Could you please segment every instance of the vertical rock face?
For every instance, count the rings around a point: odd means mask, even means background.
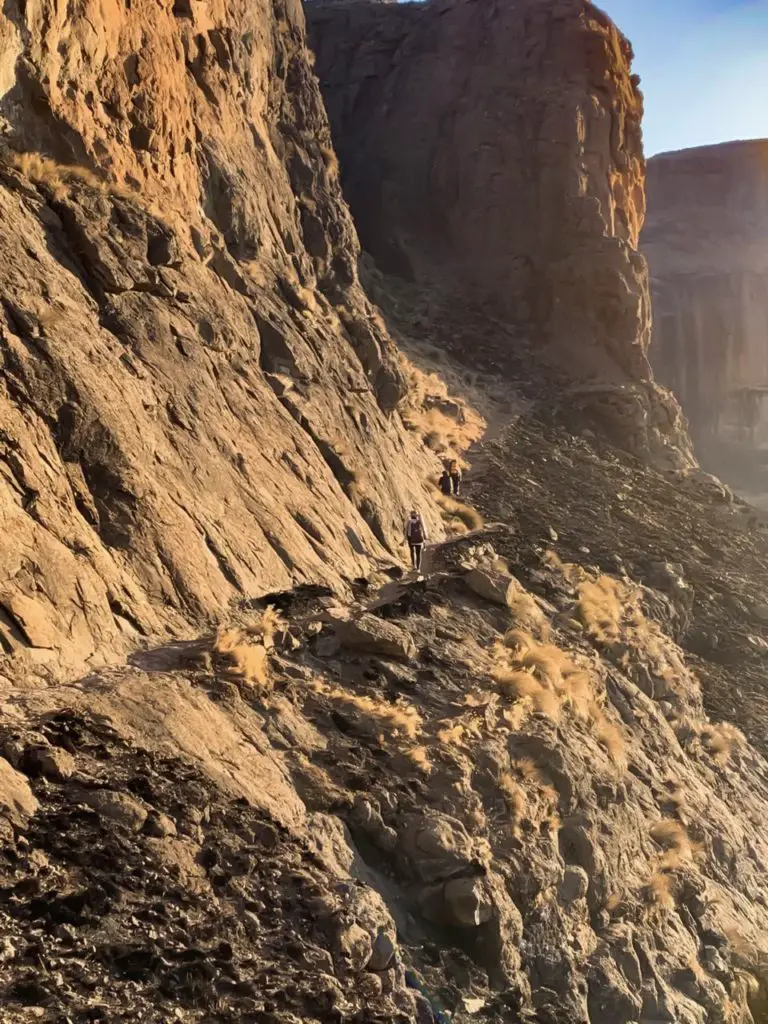
[[[426,5],[391,6],[379,3],[307,4],[309,30],[343,171],[344,185],[364,243],[384,269],[399,275],[446,279],[541,339],[558,345],[576,368],[616,374],[633,377],[649,376],[646,358],[650,324],[645,264],[635,249],[644,214],[644,168],[640,132],[642,102],[630,70],[631,46],[597,8],[580,0],[479,4],[462,0],[442,0]]]
[[[653,360],[661,379],[676,391],[703,451],[716,450],[721,443],[734,443],[747,449],[764,431],[763,395],[768,387],[768,297],[768,141],[733,143],[659,155],[649,162],[648,179],[649,215],[643,235],[643,248],[651,267],[655,322]],[[717,467],[728,476],[728,464]]]
[[[181,628],[238,600],[312,578],[338,583],[396,548],[405,505],[420,493],[425,469],[394,411],[403,389],[394,347],[356,281],[356,234],[340,192],[325,111],[305,54],[302,8],[292,0],[119,0],[83,0],[65,9],[51,0],[30,4],[8,0],[0,14],[0,220],[0,563],[0,655],[23,655],[34,664],[78,667],[115,654],[139,634]]]
[[[600,9],[583,0],[523,0],[517,3],[439,0],[426,4],[389,5],[370,0],[342,3],[313,0],[307,6],[308,27],[343,174],[343,184],[364,244],[384,272],[420,282],[432,282],[516,326],[542,356],[585,386],[574,399],[625,446],[662,464],[690,464],[684,425],[676,401],[652,382],[647,356],[651,319],[646,262],[636,249],[645,211],[641,134],[642,98],[631,70],[632,47]]]

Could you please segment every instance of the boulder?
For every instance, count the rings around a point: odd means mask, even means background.
[[[147,809],[136,799],[126,794],[110,790],[85,791],[81,796],[81,800],[97,812],[102,819],[116,823],[134,832],[140,831],[146,822],[148,815]]]
[[[493,904],[483,878],[455,878],[445,884],[443,895],[447,923],[460,927],[477,927],[491,919],[493,915]]]
[[[478,596],[487,601],[507,607],[521,590],[520,585],[516,579],[503,573],[488,569],[474,568],[463,577],[466,585]]]
[[[354,621],[338,622],[335,635],[342,647],[402,660],[410,660],[416,656],[416,645],[410,634],[395,624],[382,620],[371,614],[364,614]]]
[[[6,759],[0,757],[0,809],[12,819],[17,822],[35,813],[38,807],[38,802],[30,787],[26,778],[12,767]]]
[[[39,745],[31,748],[26,752],[25,762],[31,770],[55,781],[65,781],[72,776],[75,770],[75,759],[69,752],[57,747]]]

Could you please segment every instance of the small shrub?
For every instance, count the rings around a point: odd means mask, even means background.
[[[270,687],[268,664],[268,651],[262,643],[253,644],[244,631],[236,628],[220,628],[216,633],[213,644],[213,650],[218,657],[227,673],[249,684],[265,690]]]
[[[674,908],[675,902],[673,891],[673,880],[669,873],[662,871],[655,871],[648,882],[645,887],[645,892],[646,898],[649,903],[662,909],[669,910]]]
[[[747,744],[746,737],[737,727],[730,723],[724,722],[718,724],[705,727],[701,732],[702,743],[707,751],[714,755],[715,760],[722,765],[727,764],[734,752],[743,750]]]
[[[458,519],[471,531],[481,529],[484,524],[483,516],[475,509],[463,503],[442,494],[437,494],[435,499],[443,513],[443,518]]]
[[[578,587],[578,599],[576,607],[576,615],[593,638],[603,642],[609,642],[619,639],[620,629],[624,615],[624,606],[622,602],[622,591],[617,581],[607,576],[601,576],[595,581],[585,581]]]
[[[336,180],[339,176],[339,161],[334,149],[330,146],[320,145],[320,152],[329,177]]]
[[[518,624],[536,635],[544,641],[548,638],[550,630],[549,621],[533,597],[526,591],[520,591],[513,594],[508,602],[511,613]]]

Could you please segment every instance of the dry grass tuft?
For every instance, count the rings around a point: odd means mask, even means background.
[[[498,777],[497,781],[509,811],[517,825],[525,817],[528,806],[528,800],[526,792],[510,772],[504,772]]]
[[[266,690],[271,689],[268,664],[268,652],[264,644],[251,642],[244,630],[236,628],[219,628],[213,642],[213,651],[222,664],[226,673],[253,686]]]
[[[249,636],[259,638],[266,649],[273,649],[275,637],[286,630],[288,626],[287,620],[270,605],[245,627],[245,631]]]
[[[461,722],[457,722],[447,719],[442,728],[438,730],[437,735],[439,742],[446,746],[458,746],[462,745],[466,731],[464,726]]]
[[[645,894],[648,902],[664,910],[672,910],[675,905],[673,889],[673,879],[669,873],[662,871],[655,871],[645,887]]]
[[[550,624],[544,613],[535,600],[527,591],[517,591],[510,599],[508,603],[511,612],[519,627],[525,628],[542,640],[546,640],[550,632]]]
[[[366,695],[359,695],[336,686],[332,686],[318,679],[312,679],[305,685],[315,693],[353,708],[372,721],[376,728],[384,728],[396,737],[404,737],[411,741],[415,741],[421,733],[422,720],[417,710],[411,705],[401,702],[389,704],[382,700]]]
[[[626,767],[625,745],[622,731],[619,726],[609,721],[602,712],[595,725],[595,736],[598,742],[605,750],[615,765]]]
[[[682,824],[674,819],[662,819],[651,828],[650,833],[652,838],[665,852],[659,863],[663,869],[674,870],[692,863],[697,855],[701,853],[701,845],[692,842]]]
[[[429,758],[426,746],[416,746],[408,749],[404,752],[406,757],[419,769],[427,774],[431,773],[433,766]]]
[[[561,713],[561,705],[556,693],[537,680],[532,673],[524,670],[519,670],[499,668],[493,671],[492,677],[504,695],[523,700],[528,699],[537,712],[544,714],[554,722],[560,721]]]
[[[338,179],[340,170],[338,158],[333,148],[329,146],[321,145],[320,152],[329,177],[332,179]]]
[[[403,421],[408,429],[420,435],[431,448],[445,457],[457,458],[482,436],[487,425],[485,420],[464,401],[450,394],[446,382],[436,373],[426,373],[401,354],[400,365],[409,387],[401,409]]]
[[[601,576],[596,580],[583,581],[579,586],[576,610],[576,617],[594,639],[604,642],[616,641],[620,636],[621,626],[625,611],[623,600],[625,591],[616,580],[607,576]]]
[[[747,740],[743,733],[731,723],[724,722],[705,727],[701,733],[701,740],[706,750],[714,755],[714,759],[722,765],[727,764],[734,752],[739,752],[747,746]]]
[[[582,720],[591,717],[600,724],[604,717],[595,704],[591,677],[588,671],[576,664],[568,654],[554,644],[538,642],[527,630],[516,628],[505,633],[503,644],[497,644],[493,651],[494,663],[491,675],[501,692],[506,696],[529,701],[536,709],[548,715],[554,721],[558,721],[564,706],[570,707]],[[606,724],[606,739],[609,731]]]
[[[61,164],[36,152],[22,152],[14,154],[10,157],[11,164],[23,175],[36,184],[45,186],[52,191],[54,198],[61,199],[67,194],[67,186],[76,181],[95,189],[106,190],[108,184],[87,168]]]
[[[439,492],[435,497],[436,502],[442,511],[442,518],[449,527],[454,523],[458,522],[467,530],[480,530],[484,524],[483,516],[475,509]]]

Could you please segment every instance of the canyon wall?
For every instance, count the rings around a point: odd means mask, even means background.
[[[29,4],[8,0],[0,14],[0,472],[0,655],[19,657],[34,670],[78,670],[117,655],[144,634],[182,631],[236,602],[308,580],[341,585],[377,560],[398,558],[402,517],[414,500],[427,500],[421,484],[429,467],[394,410],[405,389],[395,348],[357,281],[357,236],[341,195],[326,114],[306,56],[302,7],[292,0],[149,0]]]
[[[601,12],[581,2],[502,4],[446,0],[424,6],[367,3],[307,5],[310,34],[342,168],[344,185],[365,246],[384,270],[411,277],[446,278],[524,329],[539,330],[542,342],[567,342],[576,363],[610,355],[625,374],[647,376],[645,355],[650,333],[644,265],[635,248],[644,213],[643,160],[640,139],[641,99],[630,76],[630,46]]]
[[[636,247],[645,212],[644,165],[641,138],[642,97],[631,69],[632,47],[600,9],[581,0],[476,3],[471,0],[436,0],[427,4],[392,5],[371,0],[343,3],[313,0],[306,5],[309,35],[342,169],[343,186],[365,247],[383,272],[421,283],[430,282],[501,318],[534,346],[536,357],[547,359],[584,387],[571,401],[598,410],[623,445],[635,429],[644,438],[631,447],[675,463],[687,445],[678,408],[670,396],[653,384],[647,356],[651,326],[647,265]]]
[[[746,451],[767,437],[762,395],[768,387],[768,299],[768,141],[732,143],[659,155],[648,162],[648,216],[641,243],[650,264],[654,310],[653,364],[661,379],[674,390],[681,401],[703,454],[717,455],[722,444]],[[720,453],[718,469],[728,476],[730,455],[725,461]]]

